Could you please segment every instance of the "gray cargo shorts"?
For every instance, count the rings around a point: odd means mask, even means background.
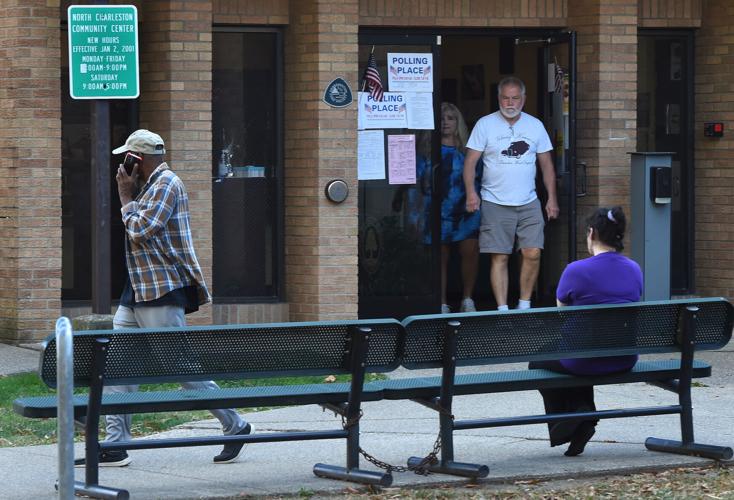
[[[537,199],[527,204],[519,206],[509,206],[499,205],[485,200],[481,201],[481,221],[479,241],[481,253],[512,254],[515,248],[521,249],[526,248],[537,248],[542,249],[544,245],[544,221],[539,199]]]

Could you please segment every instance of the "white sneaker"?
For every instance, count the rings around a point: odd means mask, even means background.
[[[451,313],[451,310],[448,304],[442,304],[441,307],[441,314],[447,314]]]
[[[476,308],[474,302],[472,298],[464,298],[461,304],[460,311],[463,312],[476,312]]]

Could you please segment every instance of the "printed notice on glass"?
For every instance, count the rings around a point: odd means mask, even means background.
[[[385,92],[381,101],[374,100],[370,94],[366,92],[359,92],[358,99],[359,103],[358,110],[358,129],[373,129],[402,128],[406,128],[406,99],[405,95],[401,93]]]
[[[407,107],[406,116],[408,129],[417,129],[434,130],[434,124],[433,93],[410,92],[406,93]]]
[[[384,130],[370,130],[368,131],[358,131],[358,180],[372,180],[385,179]]]
[[[409,134],[404,135],[388,135],[388,160],[389,184],[416,184],[416,162],[415,135]]]
[[[388,77],[388,88],[390,92],[433,92],[433,61],[431,53],[387,53]]]

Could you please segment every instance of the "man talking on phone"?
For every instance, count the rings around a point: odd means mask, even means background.
[[[127,153],[116,173],[123,225],[125,229],[125,256],[127,276],[118,308],[113,320],[113,328],[144,328],[179,327],[186,325],[185,314],[197,311],[199,306],[211,300],[194,249],[190,227],[187,192],[182,181],[164,161],[165,143],[159,135],[141,128],[130,135],[124,145],[112,150],[113,155]],[[254,428],[231,409],[210,410],[220,422],[226,435],[249,435]],[[132,440],[130,431],[132,415],[106,415],[106,441]],[[102,452],[99,457],[99,466],[118,467],[127,465],[132,461],[125,450]],[[220,454],[214,457],[214,463],[232,463],[239,455],[244,443],[227,443]],[[196,390],[219,388],[213,381],[181,383],[184,388]],[[135,392],[138,388],[137,384],[124,386],[105,386],[104,393]],[[84,466],[84,459],[75,460],[75,466]]]

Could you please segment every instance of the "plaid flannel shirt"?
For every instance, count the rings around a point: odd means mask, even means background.
[[[205,284],[204,278],[194,250],[189,221],[188,197],[183,183],[165,162],[155,169],[135,200],[122,207],[122,219],[126,232],[126,259],[129,276],[136,300],[142,302],[157,299],[176,289],[191,285],[196,286],[199,304],[207,303],[211,298]]]

